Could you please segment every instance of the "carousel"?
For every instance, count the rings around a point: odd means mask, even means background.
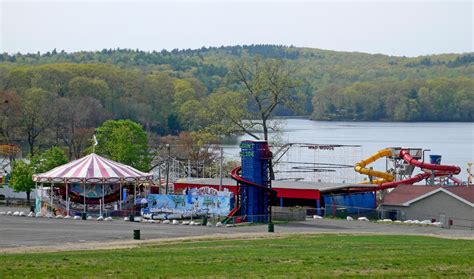
[[[93,153],[84,157],[55,168],[47,172],[33,175],[33,179],[36,183],[37,196],[36,209],[37,214],[59,214],[67,216],[85,214],[90,214],[102,216],[105,212],[110,216],[120,216],[130,214],[134,214],[137,198],[146,194],[147,187],[152,181],[152,174],[143,172],[121,163],[116,162]]]

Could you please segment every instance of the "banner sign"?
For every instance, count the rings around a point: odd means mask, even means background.
[[[150,213],[185,214],[213,214],[225,216],[229,214],[233,207],[234,201],[233,193],[228,191],[218,191],[209,187],[202,187],[204,188],[192,189],[186,189],[182,195],[149,194],[146,199],[147,205],[143,212],[147,214]],[[139,202],[143,204],[143,200]]]

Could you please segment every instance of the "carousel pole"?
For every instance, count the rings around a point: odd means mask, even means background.
[[[66,182],[66,216],[69,216],[69,191],[68,182]]]
[[[50,204],[51,212],[53,212],[53,191],[54,183],[51,183],[50,186]]]
[[[136,211],[136,191],[137,181],[135,181],[134,186],[134,200],[133,211],[133,215],[135,215]]]
[[[122,208],[122,179],[120,179],[119,186],[119,192],[120,190],[119,197],[119,209],[121,212]]]
[[[102,211],[101,215],[102,217],[105,210],[105,203],[104,188],[104,184],[102,184]]]
[[[84,180],[83,183],[83,212],[86,213],[86,188]]]
[[[36,207],[38,203],[39,198],[40,199],[38,195],[38,184],[36,180],[35,182],[35,211],[33,212],[37,213],[37,209]]]
[[[40,207],[39,213],[40,211],[41,213],[42,209],[44,202],[44,186],[42,182],[40,188],[41,186],[41,190]]]

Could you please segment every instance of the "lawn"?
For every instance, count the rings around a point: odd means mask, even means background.
[[[431,276],[474,277],[474,241],[443,239],[430,237],[416,236],[308,235],[294,235],[271,239],[229,240],[186,242],[175,244],[160,244],[131,249],[62,252],[0,255],[0,278],[19,277],[125,277],[133,278],[152,277],[250,277],[262,276],[281,277],[326,277],[347,276],[356,277],[367,276],[384,277]]]

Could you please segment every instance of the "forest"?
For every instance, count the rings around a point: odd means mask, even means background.
[[[387,121],[474,121],[474,53],[433,55],[413,58],[351,52],[341,52],[325,50],[272,45],[246,45],[182,50],[145,51],[126,49],[105,49],[101,51],[84,51],[71,53],[54,50],[46,53],[14,54],[0,54],[0,91],[2,99],[0,104],[1,136],[4,143],[27,143],[32,155],[38,145],[65,145],[68,149],[70,158],[80,156],[97,127],[107,119],[129,119],[141,124],[146,131],[158,135],[176,135],[181,132],[204,131],[215,135],[235,132],[226,128],[219,113],[233,113],[237,107],[253,112],[256,106],[242,95],[243,85],[235,80],[232,70],[236,63],[258,59],[265,61],[281,61],[291,74],[294,85],[287,93],[286,103],[275,108],[272,116],[305,116],[318,120]],[[238,117],[250,117],[237,110]]]

